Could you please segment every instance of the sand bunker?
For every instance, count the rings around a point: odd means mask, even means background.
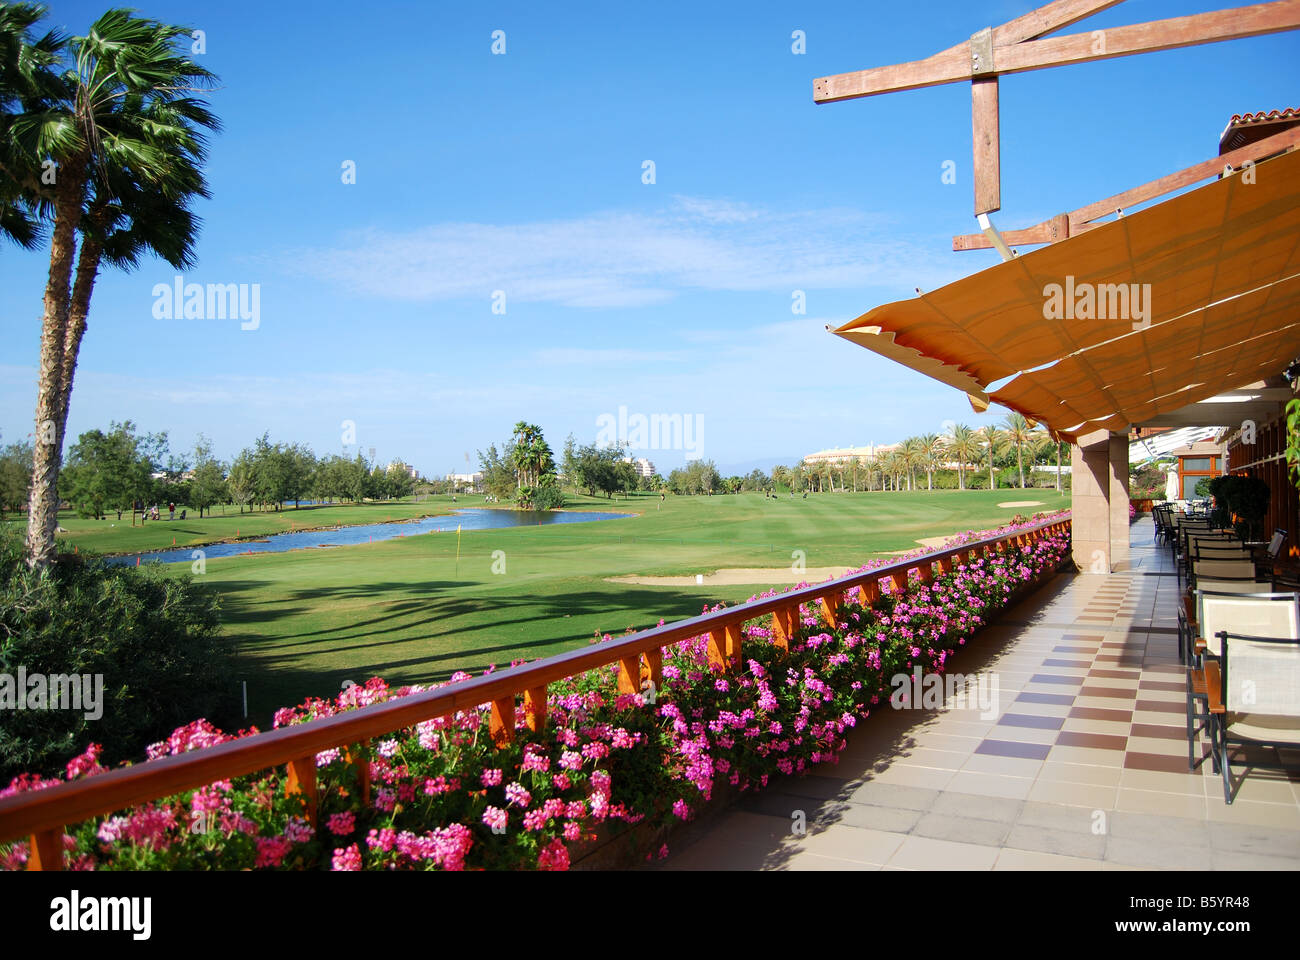
[[[755,584],[766,585],[807,583],[818,583],[833,577],[841,577],[858,566],[840,565],[835,566],[812,567],[796,572],[789,567],[777,568],[723,568],[711,574],[703,574],[702,585],[742,585]],[[696,575],[683,576],[622,576],[605,578],[607,582],[643,585],[666,586],[697,586]]]
[[[1043,505],[1042,501],[1009,501],[996,504],[1000,508],[1013,508],[1030,507]]]

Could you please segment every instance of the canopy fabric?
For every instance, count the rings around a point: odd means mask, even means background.
[[[1292,151],[1150,207],[1005,262],[917,298],[879,306],[832,332],[966,392],[977,411],[998,402],[1068,438],[1101,429],[1124,431],[1129,425],[1281,372],[1300,352],[1300,151]]]

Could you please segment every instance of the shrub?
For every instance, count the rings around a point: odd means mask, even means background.
[[[92,739],[107,745],[105,756],[110,762],[139,755],[144,747],[198,714],[233,719],[234,687],[231,656],[220,638],[215,597],[198,589],[189,576],[171,577],[152,567],[109,566],[100,558],[61,552],[48,570],[38,574],[27,567],[21,538],[11,530],[0,532],[0,671],[16,681],[20,667],[26,675],[102,675],[101,717],[88,720],[85,709],[0,709],[0,783],[23,770],[45,773],[59,770],[80,745]]]
[[[532,508],[536,510],[556,510],[564,507],[565,499],[563,491],[553,474],[543,475],[541,482],[533,489]]]
[[[1224,475],[1212,478],[1207,485],[1209,494],[1214,497],[1215,505],[1213,515],[1215,522],[1222,527],[1233,525],[1241,539],[1259,539],[1270,500],[1270,489],[1267,483],[1257,478],[1243,475]]]

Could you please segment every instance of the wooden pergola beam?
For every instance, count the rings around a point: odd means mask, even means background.
[[[1146,23],[1050,38],[1042,36],[1119,3],[1094,0],[1059,0],[992,31],[993,63],[979,72],[972,66],[971,45],[963,42],[923,60],[818,78],[814,82],[814,102],[825,103],[969,80],[989,72],[996,76],[1287,31],[1300,28],[1300,0],[1282,0]]]
[[[1010,245],[1030,245],[1056,242],[1096,226],[1094,220],[1185,187],[1220,173],[1228,166],[1236,169],[1278,153],[1300,148],[1300,127],[1294,127],[1271,136],[1080,208],[1067,214],[1062,214],[1028,228],[1002,232],[1003,240]],[[952,247],[954,251],[992,248],[992,244],[983,233],[953,236]]]

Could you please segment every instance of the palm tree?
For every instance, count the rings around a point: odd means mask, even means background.
[[[964,424],[955,424],[950,428],[947,438],[947,449],[949,454],[957,460],[959,479],[959,489],[964,490],[964,470],[966,465],[977,463],[982,453],[982,446],[976,431]]]
[[[890,451],[881,462],[882,476],[887,475],[890,479],[891,488],[896,491],[899,489],[899,477],[904,469],[903,459],[899,449]]]
[[[996,489],[996,480],[994,466],[994,455],[1004,446],[1004,439],[1001,431],[992,425],[988,425],[975,431],[976,436],[986,452],[989,472],[990,489]]]
[[[204,104],[185,95],[215,82],[214,76],[178,51],[191,39],[189,29],[138,18],[123,10],[110,10],[95,21],[87,35],[58,45],[71,53],[70,69],[56,77],[43,66],[38,86],[55,92],[45,100],[24,102],[24,112],[5,125],[1,198],[20,197],[52,222],[50,263],[45,290],[27,543],[28,564],[39,569],[54,558],[58,503],[57,484],[72,378],[97,270],[102,257],[129,267],[146,250],[189,260],[196,222],[185,207],[191,196],[205,193],[198,167],[206,151],[200,129],[218,126]],[[54,184],[33,183],[32,175],[53,162]],[[83,256],[77,257],[77,231],[83,234]],[[74,258],[77,262],[77,289],[73,287]],[[74,295],[81,310],[73,317]]]
[[[55,31],[34,39],[31,30],[44,14],[43,8],[29,3],[0,3],[0,237],[27,249],[34,249],[42,238],[43,206],[48,206],[49,166],[42,167],[30,146],[25,128],[31,116],[41,114],[57,102],[61,88],[57,76],[52,69],[60,58],[67,40]]]
[[[940,465],[944,448],[942,438],[934,434],[927,434],[917,439],[920,447],[918,462],[927,474],[927,491],[933,491],[933,474]]]
[[[873,452],[860,459],[861,463],[867,474],[867,489],[870,491],[875,489],[875,474],[878,468],[879,462],[879,456]]]
[[[914,473],[917,468],[923,466],[924,452],[925,448],[921,439],[916,437],[909,437],[903,443],[901,450],[901,457],[907,471],[909,492],[914,489]]]
[[[1023,459],[1023,452],[1026,445],[1032,442],[1033,429],[1023,415],[1017,412],[1013,412],[1005,418],[1003,430],[1006,444],[1016,448],[1021,490],[1025,488],[1025,481]]]

